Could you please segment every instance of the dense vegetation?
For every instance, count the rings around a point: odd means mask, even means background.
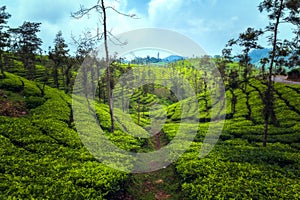
[[[41,198],[39,197],[54,199],[62,198],[67,199],[81,198],[88,199],[100,199],[118,190],[126,178],[126,174],[109,168],[98,162],[85,148],[82,144],[79,137],[74,128],[71,115],[71,97],[59,91],[46,86],[43,96],[35,83],[15,75],[6,73],[6,78],[0,81],[1,95],[1,115],[0,119],[1,145],[1,199],[14,198],[22,199],[27,198]],[[121,130],[112,136],[112,140],[117,140],[119,145],[127,149],[133,150],[141,146],[140,142],[132,138],[128,138]],[[108,115],[106,105],[99,105],[99,116]],[[104,128],[108,125],[103,119],[100,124]],[[132,129],[136,125],[130,124]],[[18,112],[19,109],[25,113]],[[123,140],[119,140],[120,136]],[[24,86],[22,89],[22,82]]]
[[[273,77],[283,73],[283,67],[299,67],[299,29],[294,30],[294,37],[291,41],[278,39],[280,23],[289,23],[299,28],[299,2],[292,0],[263,0],[258,10],[267,12],[270,22],[265,31],[249,28],[236,39],[230,39],[223,51],[223,55],[212,58],[208,56],[171,62],[150,63],[150,57],[144,59],[143,64],[138,60],[126,64],[121,58],[115,58],[105,70],[97,68],[108,63],[108,59],[99,60],[89,57],[88,52],[98,44],[99,38],[86,33],[75,40],[77,50],[76,56],[71,56],[61,32],[58,32],[54,40],[54,47],[43,53],[40,48],[42,41],[37,35],[40,23],[25,22],[18,28],[7,27],[7,20],[11,17],[4,6],[0,8],[0,178],[0,199],[300,199],[300,85],[277,83],[273,81]],[[76,125],[76,120],[80,121],[85,133],[97,133],[101,127],[105,137],[116,146],[123,150],[136,153],[146,153],[158,150],[171,143],[178,134],[179,127],[186,118],[181,130],[191,135],[191,130],[196,128],[197,132],[190,146],[182,156],[170,165],[158,171],[138,174],[126,173],[107,166],[104,161],[100,160],[83,144],[85,140]],[[226,119],[219,140],[210,153],[202,159],[198,153],[204,144],[204,139],[209,130],[217,129],[215,112]],[[251,50],[261,48],[258,38],[267,33],[269,42],[273,45],[268,56],[260,60],[260,68],[251,64]],[[131,169],[133,164],[124,158],[121,153],[111,153],[101,142],[100,152],[104,153],[104,159],[110,159],[127,169]],[[93,115],[99,122],[99,127],[93,127],[84,112],[75,112],[74,105],[83,107],[85,99],[94,106]],[[224,83],[226,104],[219,104],[213,97],[220,97],[216,86],[220,79],[212,73],[212,66],[216,66]],[[106,18],[104,1],[100,0],[95,8],[101,8],[96,11]],[[189,142],[187,137],[179,137],[177,148],[181,150]],[[96,63],[86,68],[79,68],[86,56]],[[199,104],[192,104],[193,100],[183,80],[187,80]],[[81,17],[92,10],[83,8],[73,16]],[[243,50],[239,54],[232,55],[232,49],[237,46]],[[73,88],[76,76],[84,83]],[[153,81],[135,88],[134,85],[149,79]],[[113,98],[118,100],[113,114],[111,102]],[[162,124],[155,125],[151,124],[153,119],[160,119]],[[107,40],[106,21],[104,21],[104,39]],[[92,91],[95,98],[90,98],[86,91]],[[125,79],[120,78],[127,73],[131,74]],[[182,94],[181,98],[176,97],[176,92]],[[289,73],[299,74],[297,69]],[[124,99],[128,99],[128,111]],[[87,141],[96,144],[100,141]]]
[[[12,197],[21,198],[37,198],[42,196],[46,198],[111,198],[118,192],[127,190],[137,192],[133,188],[129,188],[131,177],[124,173],[113,170],[99,163],[83,146],[78,135],[75,130],[71,109],[71,97],[63,92],[46,86],[41,91],[41,83],[29,81],[19,76],[6,73],[6,78],[0,80],[1,100],[1,155],[1,182],[2,198]],[[227,198],[250,198],[257,199],[266,197],[271,199],[279,197],[295,199],[299,198],[299,158],[300,128],[298,123],[300,116],[299,97],[300,87],[296,85],[286,85],[279,83],[275,83],[275,112],[279,124],[271,125],[270,132],[268,137],[269,145],[265,148],[261,148],[263,126],[261,93],[266,86],[258,79],[251,78],[247,91],[239,88],[234,90],[237,101],[235,113],[232,113],[231,104],[227,103],[226,112],[228,117],[218,143],[210,154],[202,160],[198,158],[199,150],[209,125],[209,119],[206,110],[202,92],[198,94],[200,105],[200,122],[198,132],[194,142],[188,150],[172,167],[179,185],[173,186],[169,193],[179,193],[178,199]],[[145,95],[141,94],[142,88],[131,96],[131,117],[138,123],[146,130],[149,123],[149,107],[158,101],[165,102],[168,118],[162,130],[165,145],[174,138],[179,125],[180,106],[179,102],[172,103],[172,96],[165,100],[158,97],[159,93],[155,92]],[[117,126],[114,135],[110,134],[109,109],[105,104],[97,104],[96,110],[100,119],[100,125],[112,142],[121,148],[132,151],[148,151],[154,148],[156,141],[135,138],[126,134],[123,130],[141,129],[133,123],[125,115],[120,121],[122,128]],[[187,68],[181,72],[187,76],[193,75],[193,70]],[[227,89],[226,94],[229,103],[232,97],[232,93]],[[136,106],[138,99],[142,109],[139,114]],[[179,62],[176,66],[181,67],[183,62]],[[207,108],[211,108],[209,100]]]

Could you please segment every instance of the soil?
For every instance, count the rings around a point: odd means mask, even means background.
[[[144,173],[137,174],[133,174],[130,180],[127,184],[127,189],[122,194],[118,194],[116,198],[115,196],[113,199],[131,200],[162,200],[175,199],[179,199],[178,195],[180,195],[175,193],[179,190],[179,182],[177,175],[176,175],[174,166],[170,165],[165,168],[156,171]],[[157,132],[153,137],[149,139],[151,141],[153,150],[158,150],[168,143],[165,138],[163,132]],[[153,163],[153,167],[155,168],[155,163]]]
[[[28,111],[25,106],[24,102],[20,102],[18,101],[16,102],[8,100],[1,100],[0,98],[0,116],[18,117],[26,116],[28,113]]]
[[[158,150],[161,148],[160,135],[162,134],[159,132],[155,134],[155,149]]]

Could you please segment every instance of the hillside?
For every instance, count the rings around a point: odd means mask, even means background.
[[[65,0],[49,1],[21,1],[3,0],[0,10],[0,200],[33,199],[104,200],[206,200],[249,199],[253,200],[300,199],[300,81],[300,39],[300,0],[289,0],[235,1],[232,5],[226,1],[188,1],[130,0],[114,1],[100,0],[69,3]],[[149,24],[155,26],[151,28],[141,28]]]
[[[39,83],[29,81],[21,77],[7,73],[7,77],[0,80],[0,116],[0,135],[1,145],[0,154],[1,158],[0,171],[1,182],[0,186],[1,190],[0,199],[37,199],[41,198],[52,199],[98,199],[107,198],[114,193],[122,188],[124,181],[128,178],[128,174],[114,170],[98,162],[87,150],[83,145],[75,129],[72,117],[71,106],[72,100],[70,96],[65,94],[61,91],[46,86],[43,92],[39,89]],[[123,148],[129,150],[135,150],[139,149],[143,142],[128,136],[121,130],[117,129],[116,134],[110,137],[112,141],[118,141],[118,145]],[[100,118],[108,115],[107,106],[98,104],[97,107],[97,112]],[[107,122],[102,120],[100,124],[104,130],[107,128]],[[131,129],[136,127],[134,124],[129,124]],[[126,127],[126,119],[123,125]],[[123,140],[119,140],[120,136]]]
[[[13,198],[90,199],[151,199],[157,197],[164,199],[180,199],[247,198],[260,199],[265,197],[274,198],[295,199],[299,198],[300,183],[299,179],[300,163],[300,128],[299,124],[300,116],[300,86],[275,83],[276,102],[275,107],[276,116],[279,123],[271,125],[266,148],[261,148],[263,124],[261,112],[262,106],[260,95],[265,87],[259,80],[251,79],[247,90],[235,89],[234,93],[237,97],[236,111],[232,114],[230,101],[232,94],[226,90],[227,103],[226,110],[227,117],[220,139],[209,155],[199,160],[199,152],[204,138],[211,125],[210,110],[212,106],[210,100],[207,113],[205,106],[205,99],[210,97],[201,92],[197,95],[199,102],[199,123],[196,136],[190,148],[178,160],[168,167],[156,172],[132,175],[112,169],[98,162],[87,150],[83,145],[75,128],[71,110],[72,98],[61,91],[46,86],[44,91],[39,83],[29,81],[21,77],[7,73],[6,78],[0,80],[1,107],[0,112],[1,165],[1,199]],[[108,107],[103,104],[96,104],[97,115],[100,120],[100,126],[110,140],[122,149],[134,152],[144,152],[153,151],[162,148],[174,139],[180,124],[180,116],[187,119],[191,117],[188,112],[181,116],[181,106],[188,104],[189,99],[179,102],[162,101],[156,94],[141,95],[138,90],[131,98],[132,103],[136,104],[138,100],[145,109],[140,115],[140,126],[136,125],[138,122],[138,114],[133,105],[131,116],[136,123],[132,123],[129,116],[119,111],[119,123],[113,135],[109,133],[110,124]],[[160,135],[146,139],[140,139],[129,135],[127,131],[131,130],[139,132],[148,129],[150,117],[149,109],[154,102],[165,102],[166,107],[162,111],[159,107],[154,113],[166,112],[167,118]],[[193,73],[193,70],[187,69],[180,71],[187,76]],[[185,124],[187,130],[194,125]],[[181,144],[185,143],[185,139],[181,137]]]
[[[255,65],[256,65],[260,64],[260,60],[263,58],[267,58],[269,56],[269,52],[272,50],[269,49],[256,49],[252,50],[249,54],[249,55],[251,59],[251,63]]]

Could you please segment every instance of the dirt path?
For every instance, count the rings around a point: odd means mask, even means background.
[[[130,179],[126,185],[127,187],[125,194],[120,194],[120,196],[114,199],[131,200],[174,200],[181,199],[179,194],[177,194],[180,189],[180,180],[176,173],[176,169],[172,164],[167,167],[153,172],[137,174],[132,174]],[[163,132],[159,132],[149,139],[150,147],[151,151],[155,151],[160,149],[168,143]]]
[[[275,76],[275,77],[274,81],[277,82],[288,84],[295,84],[300,85],[300,82],[293,81],[287,80],[287,76]]]
[[[161,133],[159,132],[155,134],[155,149],[158,150],[161,148],[161,138],[160,140]]]
[[[175,168],[172,164],[166,168],[153,172],[146,173],[140,174],[133,174],[129,183],[128,184],[127,195],[121,199],[134,200],[177,200],[181,199],[178,193],[180,190],[180,181],[178,176],[176,175]]]

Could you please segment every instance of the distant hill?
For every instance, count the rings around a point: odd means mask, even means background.
[[[171,55],[161,60],[164,62],[175,62],[181,60],[185,59],[184,58],[184,57],[176,55]]]
[[[263,58],[268,58],[269,56],[269,52],[272,50],[270,49],[265,48],[263,49],[258,49],[252,50],[249,54],[249,55],[251,59],[251,61],[250,62],[255,65],[258,66],[260,65],[260,60]],[[284,58],[286,59],[284,60],[288,60],[289,56],[288,56]],[[289,68],[287,67],[284,68],[287,70],[289,70]]]
[[[143,64],[150,63],[168,63],[175,62],[181,60],[185,59],[184,58],[184,57],[176,55],[171,55],[167,57],[162,59],[161,58],[149,57],[150,56],[144,57],[136,57],[132,60],[130,62],[133,63],[137,63],[135,64],[141,63],[145,63]],[[129,62],[130,61],[125,60],[125,62]]]
[[[258,49],[252,50],[249,54],[249,55],[251,59],[251,63],[254,64],[259,64],[259,63],[261,59],[269,56],[269,51],[270,53],[271,49],[266,49],[267,48],[263,49]]]

